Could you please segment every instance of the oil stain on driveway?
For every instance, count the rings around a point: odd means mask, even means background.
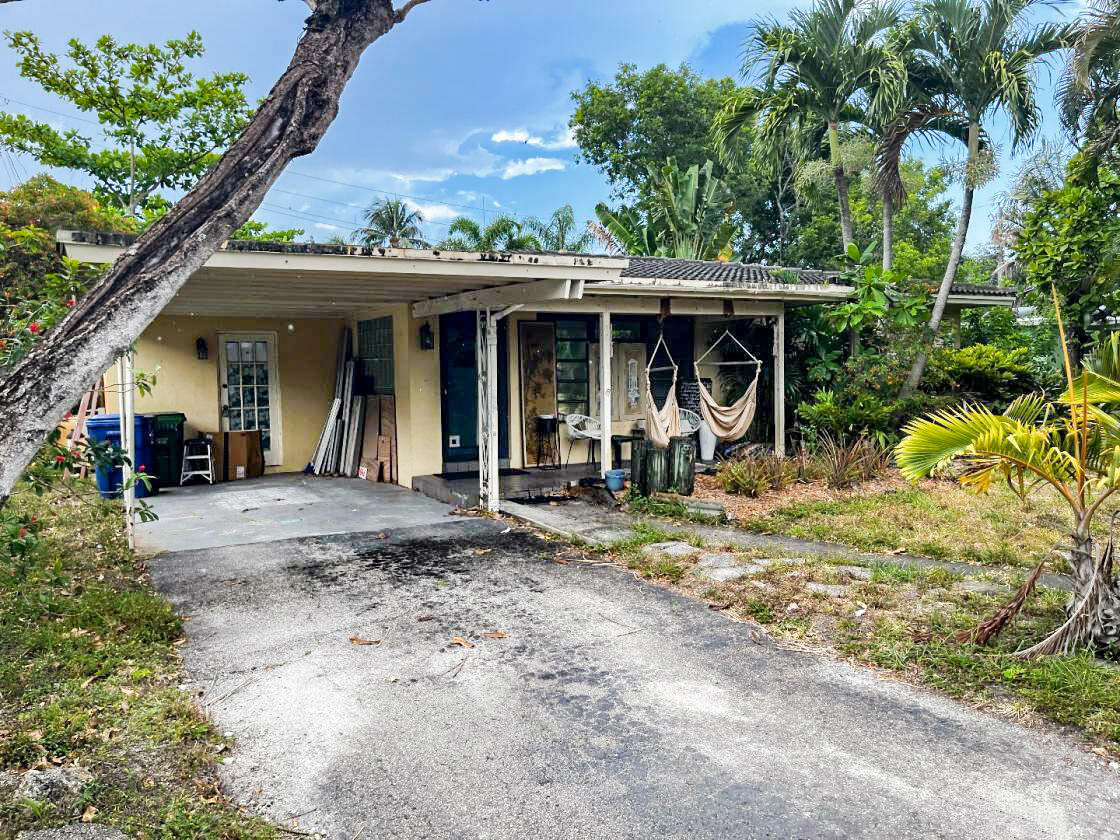
[[[231,793],[283,824],[337,838],[596,838],[859,837],[1050,838],[1115,836],[1120,777],[1056,736],[1030,732],[939,697],[838,662],[782,649],[682,596],[638,581],[618,568],[563,561],[565,548],[481,519],[379,534],[342,534],[173,553],[152,560],[154,583],[190,618],[184,654],[188,673],[218,726],[238,739],[223,776]]]

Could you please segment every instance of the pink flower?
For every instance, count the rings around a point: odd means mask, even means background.
[[[59,454],[55,456],[55,461],[60,463],[65,461],[66,460],[66,456],[61,454]]]
[[[71,308],[76,305],[76,300],[73,296],[64,302],[66,306]]]
[[[33,334],[37,334],[42,330],[39,324],[34,322],[29,325],[28,330]]]

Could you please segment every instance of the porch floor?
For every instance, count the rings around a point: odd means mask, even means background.
[[[515,474],[500,476],[500,498],[512,500],[526,499],[566,490],[572,484],[584,478],[600,476],[600,465],[596,463],[567,464],[558,469],[546,469],[528,468]],[[462,507],[473,507],[479,505],[479,485],[477,472],[463,473],[463,478],[450,479],[439,475],[416,476],[413,480],[413,490],[438,501]]]

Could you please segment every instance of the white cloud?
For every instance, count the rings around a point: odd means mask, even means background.
[[[462,213],[446,204],[439,203],[423,204],[406,200],[406,204],[411,208],[420,212],[426,222],[448,221],[458,217]]]
[[[315,223],[314,226],[315,228],[320,229],[334,231],[340,230],[340,227],[332,224],[322,223]]]
[[[550,171],[560,171],[566,168],[566,162],[560,159],[543,157],[533,157],[523,160],[509,161],[502,172],[502,179],[506,180],[521,176],[532,175]]]
[[[490,139],[495,143],[518,142],[548,150],[559,150],[576,147],[576,143],[572,129],[568,128],[558,133],[551,139],[546,140],[543,136],[532,134],[526,129],[522,128],[503,129],[493,133]]]

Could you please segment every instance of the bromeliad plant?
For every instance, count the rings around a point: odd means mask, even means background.
[[[1075,376],[1066,343],[1064,328],[1059,316],[1059,331],[1065,355],[1066,389],[1055,402],[1034,394],[1020,397],[998,415],[982,405],[965,405],[912,421],[904,429],[905,436],[896,449],[896,459],[904,476],[916,480],[956,464],[962,486],[983,493],[998,481],[1004,481],[1022,496],[1041,486],[1050,486],[1067,501],[1071,513],[1070,544],[1054,548],[1068,563],[1073,582],[1073,595],[1067,607],[1067,620],[1044,640],[1017,654],[1025,658],[1070,651],[1083,645],[1112,657],[1120,655],[1120,583],[1114,570],[1112,532],[1103,547],[1096,544],[1092,528],[1095,516],[1120,487],[1120,334],[1113,334]],[[1039,577],[1044,561],[1005,608],[968,637],[983,642],[999,631],[1017,613]]]

